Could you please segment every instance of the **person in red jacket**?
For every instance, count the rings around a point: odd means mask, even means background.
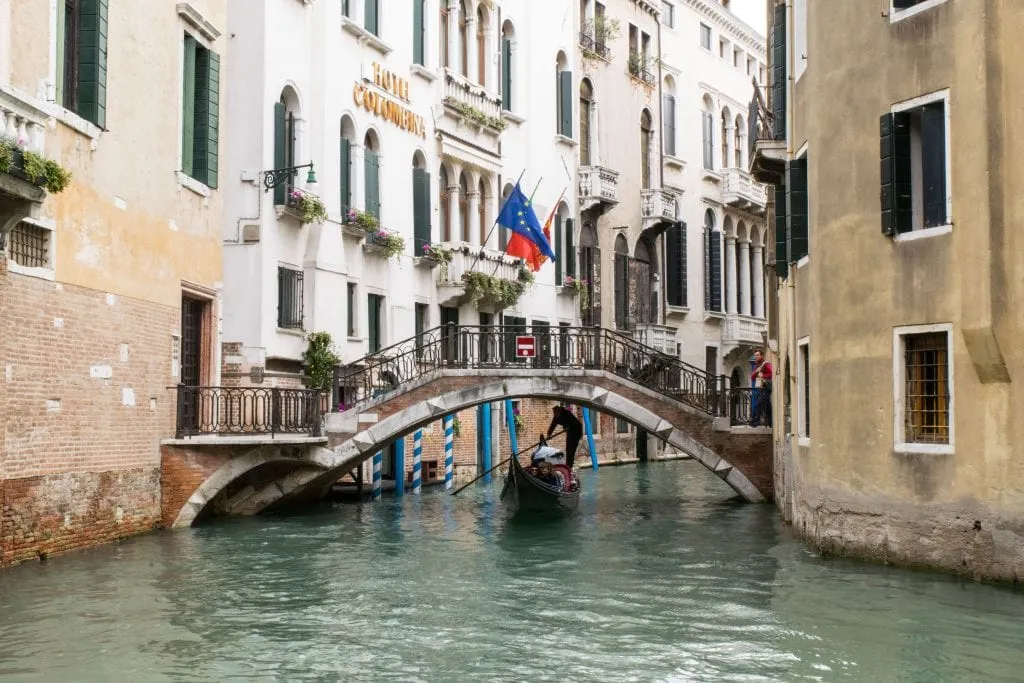
[[[763,421],[767,427],[772,427],[771,394],[772,389],[773,369],[771,363],[764,358],[763,353],[760,349],[754,353],[755,368],[751,374],[751,385],[754,389],[753,394],[752,417],[751,426],[759,426]]]

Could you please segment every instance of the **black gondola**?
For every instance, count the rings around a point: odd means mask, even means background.
[[[550,512],[569,512],[577,509],[580,492],[579,481],[563,466],[559,467],[569,478],[565,485],[572,490],[560,490],[541,481],[529,473],[519,462],[517,457],[513,457],[508,471],[500,498],[508,504],[513,511]]]

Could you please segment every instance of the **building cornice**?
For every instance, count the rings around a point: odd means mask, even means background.
[[[767,57],[766,40],[758,32],[717,3],[713,3],[706,0],[685,0],[686,4],[696,11],[725,29],[727,33],[754,52],[765,61]]]
[[[656,18],[660,16],[660,7],[654,2],[650,0],[632,0],[633,4],[637,5],[641,9]]]
[[[177,14],[199,32],[204,38],[212,43],[220,37],[221,33],[213,24],[206,20],[200,12],[190,4],[185,2],[181,2],[176,5]]]

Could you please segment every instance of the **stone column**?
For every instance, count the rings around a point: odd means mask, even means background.
[[[495,94],[500,94],[500,85],[497,72],[495,66],[495,42],[493,38],[494,34],[493,26],[490,24],[485,27],[483,32],[484,42],[484,53],[485,85],[486,90]]]
[[[353,142],[350,146],[352,172],[351,177],[352,207],[360,211],[366,211],[365,198],[365,165],[364,146]]]
[[[464,240],[461,211],[460,206],[460,185],[456,182],[448,186],[450,220],[451,230],[450,237],[450,241],[457,242]]]
[[[467,193],[468,201],[468,225],[464,228],[467,234],[462,238],[471,244],[476,245],[485,246],[481,244],[479,212],[480,192],[471,190]]]
[[[460,54],[461,42],[458,24],[459,6],[458,0],[450,0],[448,5],[449,9],[448,16],[448,34],[449,38],[447,48],[449,69],[455,73],[459,73],[461,63]]]
[[[479,83],[477,52],[476,19],[475,15],[468,15],[466,23],[466,48],[467,61],[466,78],[472,83]]]
[[[739,280],[740,284],[739,313],[747,316],[751,315],[751,284],[750,261],[750,242],[746,240],[739,243]]]
[[[753,247],[753,273],[752,277],[753,291],[753,316],[761,319],[765,318],[764,295],[763,247],[755,244]]]
[[[737,314],[737,270],[736,237],[733,235],[726,235],[726,264],[727,286],[727,306],[726,310],[727,314]]]
[[[730,124],[726,126],[724,133],[725,137],[724,143],[724,147],[726,158],[723,159],[721,168],[731,168],[735,167],[734,158],[734,142],[735,126],[730,123]]]
[[[600,146],[599,143],[600,136],[597,129],[600,118],[598,112],[598,104],[596,100],[592,100],[590,108],[590,118],[589,122],[590,140],[590,160],[591,166],[601,166]],[[579,107],[579,102],[575,102],[575,106]],[[578,126],[577,122],[574,122],[574,127]]]

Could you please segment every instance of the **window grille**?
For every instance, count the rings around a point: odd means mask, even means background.
[[[11,232],[9,238],[9,253],[12,260],[19,265],[25,267],[50,268],[50,247],[51,231],[22,221]]]
[[[286,268],[278,268],[278,327],[286,329],[303,329],[303,272]]]
[[[946,332],[904,335],[905,363],[905,395],[904,400],[905,442],[912,443],[949,444],[949,417],[948,336]]]

